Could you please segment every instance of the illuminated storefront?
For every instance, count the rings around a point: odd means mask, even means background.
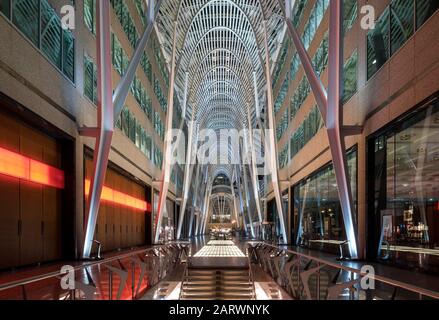
[[[438,168],[439,160],[439,102],[435,100],[404,118],[369,140],[369,170],[368,247],[369,258],[388,262],[393,264],[437,272],[439,264],[439,172]]]
[[[326,166],[302,181],[293,188],[294,199],[293,218],[295,228],[296,244],[301,246],[335,253],[339,253],[339,246],[344,244],[346,240],[346,235],[340,203],[335,175],[332,164]],[[357,154],[356,150],[351,150],[348,155],[348,163],[354,200],[356,203],[357,193]],[[354,223],[357,224],[357,217],[354,215]]]

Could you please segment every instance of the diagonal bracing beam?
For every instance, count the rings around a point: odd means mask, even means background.
[[[321,80],[316,73],[313,66],[310,58],[292,22],[291,16],[292,10],[292,4],[291,0],[285,0],[285,7],[284,14],[289,33],[293,41],[314,95],[321,114],[324,120],[328,134],[330,147],[338,188],[339,195],[349,248],[351,258],[357,258],[358,256],[356,236],[353,221],[353,215],[355,211],[349,177],[344,137],[345,135],[344,129],[347,128],[346,133],[353,134],[351,128],[342,126],[342,116],[340,108],[340,97],[342,90],[343,58],[343,4],[342,0],[330,0],[329,46],[329,53],[328,70],[329,74],[328,83],[328,94]],[[282,1],[278,0],[279,4],[283,9]]]
[[[165,209],[171,174],[171,164],[173,147],[172,146],[172,138],[173,140],[172,131],[173,120],[174,98],[175,75],[176,65],[176,55],[178,22],[176,20],[174,24],[173,41],[173,45],[171,63],[171,72],[168,99],[168,108],[166,118],[166,136],[164,148],[164,158],[162,171],[163,179],[162,179],[158,205],[158,211],[156,223],[155,238],[155,243],[159,243],[160,232],[163,214]]]
[[[271,180],[277,206],[283,243],[287,243],[288,241],[285,225],[284,213],[283,210],[281,193],[278,176],[276,144],[275,133],[275,126],[273,102],[272,83],[271,78],[270,61],[268,44],[267,25],[266,27],[267,21],[263,20],[263,24],[265,53],[265,72],[267,87],[268,120],[269,124],[268,137],[268,144],[269,148],[268,155],[271,172]]]
[[[88,211],[86,217],[85,235],[83,253],[83,258],[89,258],[91,253],[95,228],[99,210],[102,190],[105,179],[114,128],[120,115],[138,66],[149,39],[162,2],[164,0],[159,0],[156,7],[154,0],[151,0],[148,7],[148,25],[136,49],[125,74],[113,94],[113,90],[111,75],[112,70],[110,28],[111,30],[110,7],[109,2],[105,1],[97,1],[97,42],[99,99],[98,108],[98,124],[96,128],[79,128],[79,134],[97,139],[94,154],[93,167],[93,171],[90,194],[88,201]]]
[[[105,179],[114,128],[114,114],[112,96],[112,71],[111,48],[110,26],[111,22],[110,15],[110,1],[97,1],[97,46],[98,90],[99,94],[98,109],[98,127],[96,130],[96,144],[94,152],[93,169],[93,175],[91,179],[90,189],[88,201],[88,212],[86,216],[86,224],[83,254],[83,258],[89,258],[91,254],[95,229],[99,210],[102,191]]]

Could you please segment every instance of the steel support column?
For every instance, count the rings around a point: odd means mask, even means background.
[[[257,162],[255,146],[255,142],[253,134],[253,128],[251,120],[249,107],[247,109],[247,115],[249,127],[249,134],[251,153],[251,163],[252,169],[251,174],[252,182],[256,205],[259,221],[262,231],[262,236],[264,237],[265,232],[262,227],[263,219],[261,208],[260,197],[259,192],[258,177]],[[259,108],[258,95],[255,72],[253,72],[254,78],[255,102],[255,106],[256,110]]]
[[[94,151],[93,168],[93,173],[91,180],[88,202],[88,210],[86,218],[86,227],[83,254],[83,258],[89,258],[91,253],[94,235],[100,204],[101,196],[106,174],[112,138],[114,130],[114,118],[112,82],[111,38],[110,27],[111,22],[110,15],[110,1],[97,1],[97,48],[98,88],[99,95],[98,104],[98,120],[96,142]]]
[[[246,200],[247,214],[249,221],[251,232],[252,238],[255,238],[255,235],[253,223],[250,210],[250,200],[248,186],[248,182],[247,178],[246,169],[245,165],[242,165],[242,168],[244,183],[245,196]]]
[[[168,193],[171,173],[172,145],[172,130],[173,120],[174,98],[174,93],[176,61],[177,32],[178,24],[176,20],[174,23],[173,44],[171,64],[171,69],[168,99],[168,107],[166,119],[166,137],[164,145],[164,159],[162,171],[163,178],[161,188],[158,205],[158,210],[155,235],[155,244],[159,241],[163,212],[166,206],[166,201]]]
[[[271,180],[276,201],[279,216],[281,232],[284,244],[288,242],[287,233],[286,233],[284,216],[281,193],[278,176],[277,162],[277,158],[275,132],[275,124],[273,102],[272,83],[271,78],[270,61],[268,43],[268,39],[266,22],[264,19],[263,24],[264,35],[265,55],[265,67],[266,71],[265,71],[267,86],[267,92],[268,116],[269,128],[268,132],[269,138],[269,150],[268,155],[270,164],[271,174]]]
[[[343,15],[343,5],[342,0],[330,0],[330,7],[329,46],[328,64],[329,68],[328,84],[328,107],[326,115],[326,126],[330,143],[330,147],[333,160],[333,165],[337,182],[343,217],[348,243],[351,258],[357,258],[357,243],[353,220],[353,215],[355,211],[350,183],[346,152],[345,141],[342,131],[342,113],[341,103],[343,64]]]
[[[189,192],[190,184],[190,179],[192,175],[194,166],[193,164],[194,160],[193,153],[193,137],[195,124],[193,120],[189,123],[188,138],[188,144],[186,158],[185,171],[184,176],[182,201],[181,212],[178,224],[177,235],[177,239],[180,239],[182,226],[183,224],[185,213]]]
[[[132,58],[125,73],[119,83],[114,92],[113,99],[115,120],[114,118],[115,124],[116,124],[122,111],[137,69],[140,63],[142,57],[145,51],[152,32],[154,27],[155,21],[160,9],[163,0],[158,0],[156,8],[155,4],[155,0],[150,0],[148,8],[148,24],[135,50]]]
[[[238,213],[236,201],[236,197],[235,193],[233,177],[230,179],[231,183],[231,188],[233,200],[233,209],[234,211],[237,224],[238,229],[240,226]]]
[[[340,96],[342,91],[343,53],[343,5],[341,0],[330,0],[330,16],[329,35],[328,88],[329,93],[327,93],[320,79],[317,75],[314,69],[310,58],[292,22],[291,17],[292,7],[291,0],[285,0],[285,19],[288,27],[289,33],[293,41],[316,100],[318,106],[325,123],[329,138],[329,144],[333,161],[342,211],[349,247],[350,254],[353,259],[358,257],[356,236],[353,221],[353,215],[355,211],[349,177],[344,137],[345,131],[349,134],[358,133],[358,126],[354,132],[351,127],[342,125],[342,111],[340,107]],[[278,0],[279,3],[282,8],[282,1]]]
[[[237,174],[236,167],[235,168],[235,174],[237,185],[240,212],[243,218],[244,231],[248,236],[248,230],[245,218],[244,209],[244,203],[240,181],[239,175]]]
[[[325,88],[321,80],[315,71],[314,67],[310,58],[307,51],[303,45],[302,41],[296,29],[293,24],[291,17],[292,11],[292,5],[291,0],[285,0],[285,19],[290,36],[293,42],[303,67],[305,73],[309,82],[317,104],[324,120],[326,118],[327,102],[327,93]],[[282,1],[279,0],[279,4],[283,9]]]
[[[89,258],[90,256],[96,223],[100,205],[101,195],[106,173],[114,128],[120,115],[136,71],[153,29],[156,18],[163,0],[159,0],[157,6],[155,6],[155,1],[151,0],[148,10],[148,25],[136,49],[128,67],[127,71],[118,85],[114,94],[111,76],[112,69],[110,29],[111,31],[110,5],[107,1],[97,1],[97,41],[98,89],[99,94],[98,111],[98,124],[96,128],[81,128],[77,131],[82,135],[97,139],[94,152],[93,167],[93,171],[90,194],[88,201],[88,210],[86,218],[87,223],[86,227],[83,252],[83,258]],[[111,100],[109,97],[111,93]]]
[[[195,187],[195,191],[194,191],[192,204],[191,213],[189,224],[188,238],[190,238],[192,235],[193,223],[195,207],[197,202],[198,194],[199,182],[199,175],[201,170],[201,166],[199,165],[197,165],[195,183],[196,183]]]

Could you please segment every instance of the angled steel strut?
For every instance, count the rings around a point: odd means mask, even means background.
[[[163,0],[159,0],[156,6],[154,0],[150,0],[148,8],[148,25],[136,48],[127,70],[117,87],[113,96],[113,87],[111,74],[112,70],[111,47],[111,34],[110,1],[97,1],[97,47],[98,89],[99,94],[98,109],[98,121],[96,128],[79,128],[80,135],[91,137],[96,139],[93,162],[93,174],[91,178],[91,184],[88,202],[88,210],[86,217],[85,235],[83,253],[83,258],[89,258],[91,253],[103,186],[105,179],[114,128],[119,117],[126,99],[137,68],[139,64],[153,29],[154,24]]]
[[[349,134],[354,134],[358,131],[351,127],[342,125],[342,111],[340,107],[340,97],[342,90],[343,58],[343,0],[330,0],[329,46],[329,54],[328,69],[329,73],[328,86],[328,94],[321,80],[316,73],[313,66],[310,58],[291,19],[292,9],[292,5],[291,0],[285,0],[285,7],[283,7],[282,1],[278,1],[284,11],[286,23],[289,31],[290,36],[293,41],[316,100],[318,106],[325,123],[329,139],[329,144],[331,152],[343,217],[349,248],[351,258],[358,258],[358,253],[356,235],[353,221],[353,217],[355,210],[349,176],[344,137]]]

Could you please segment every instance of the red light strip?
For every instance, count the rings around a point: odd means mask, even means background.
[[[56,168],[22,155],[2,148],[0,148],[0,173],[9,176],[44,185],[54,187],[60,189],[64,189],[65,185],[64,178],[64,172]]]
[[[111,203],[117,204],[122,206],[127,207],[140,211],[147,212],[151,212],[151,205],[145,201],[136,198],[124,193],[115,190],[108,187],[104,186],[102,191],[101,200]],[[90,188],[91,182],[88,178],[85,181],[85,195],[88,196]]]

